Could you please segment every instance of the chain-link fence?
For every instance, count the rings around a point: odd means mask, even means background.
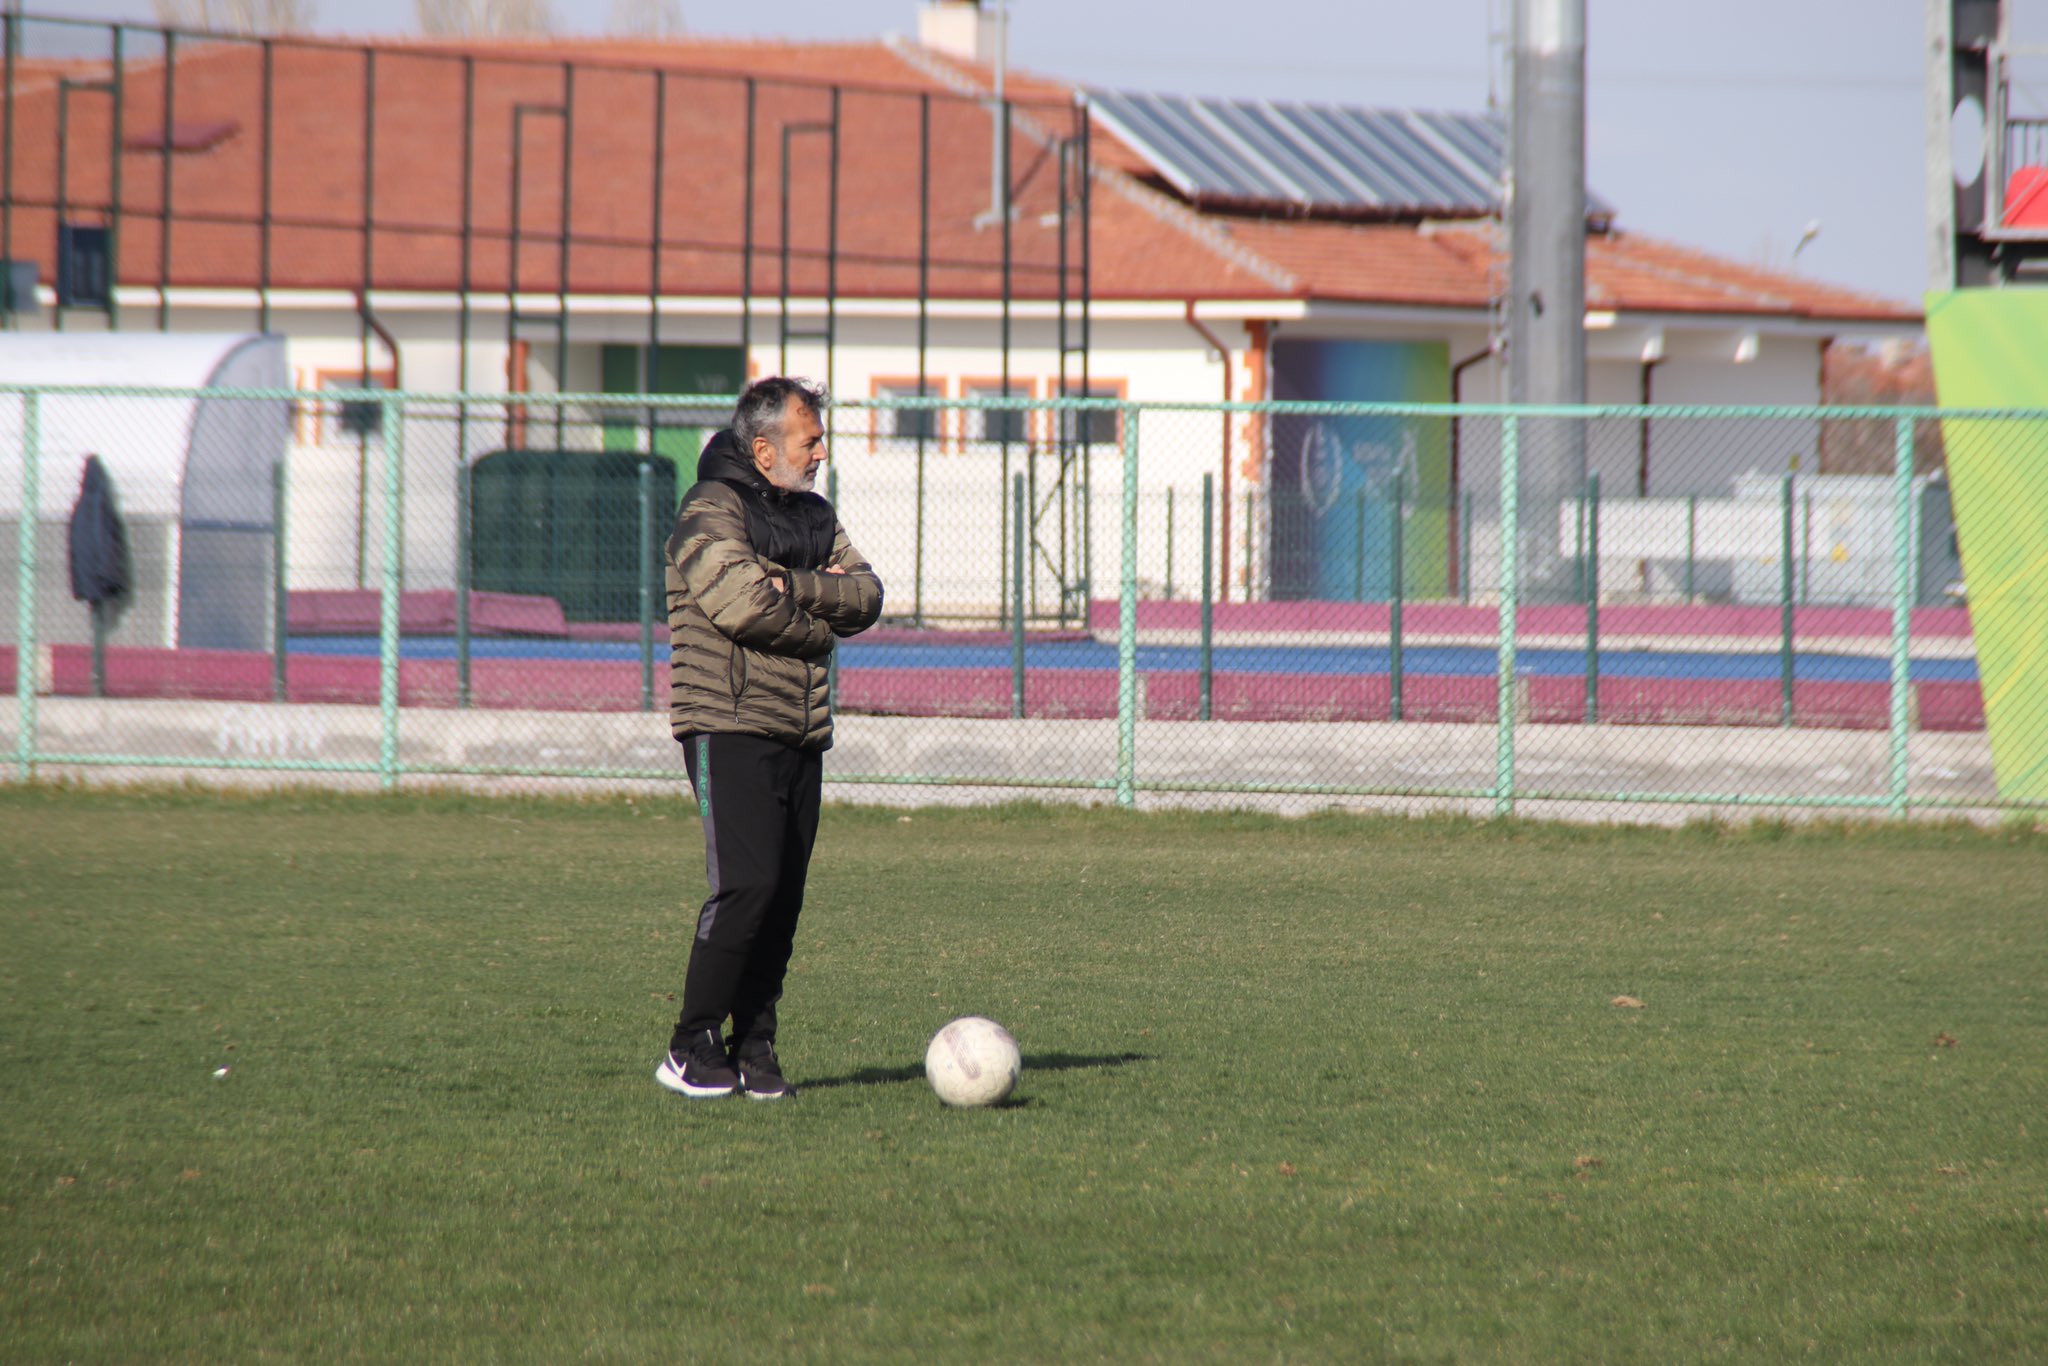
[[[841,645],[833,668],[839,734],[826,773],[841,798],[982,801],[1043,793],[1126,804],[1349,805],[1653,819],[1758,808],[1932,813],[2048,807],[2048,686],[2041,579],[2048,570],[2048,416],[1868,409],[1602,408],[907,399],[836,406],[825,492],[888,588],[882,624]],[[674,785],[683,775],[666,720],[669,644],[658,564],[678,499],[729,398],[51,389],[0,391],[0,740],[17,776],[132,777],[160,770],[361,783]],[[95,546],[81,471],[100,455],[126,539],[125,590],[99,604],[74,596],[80,549]]]

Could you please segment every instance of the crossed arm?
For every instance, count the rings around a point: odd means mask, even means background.
[[[882,585],[873,568],[850,543],[843,528],[835,523],[833,552],[824,570],[783,570],[786,591],[799,609],[824,620],[835,636],[851,636],[867,629],[879,618],[884,597]]]
[[[760,558],[746,538],[744,514],[716,499],[705,499],[688,509],[668,550],[687,591],[720,633],[748,648],[799,658],[817,658],[830,652],[833,636],[848,636],[868,628],[880,615],[883,593],[879,578],[836,525],[832,557],[822,570],[788,569]]]

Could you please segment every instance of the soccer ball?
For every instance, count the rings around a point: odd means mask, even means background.
[[[1011,1095],[1021,1072],[1021,1055],[1015,1039],[1000,1025],[984,1017],[968,1016],[951,1020],[932,1037],[924,1057],[927,1078],[940,1100],[950,1106],[966,1108],[994,1105]]]

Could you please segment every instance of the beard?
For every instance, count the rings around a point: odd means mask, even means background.
[[[786,492],[812,492],[816,481],[817,466],[808,465],[799,457],[795,459],[785,459],[779,451],[777,457],[765,472],[765,476],[772,485]]]

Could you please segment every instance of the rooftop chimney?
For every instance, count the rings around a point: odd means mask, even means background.
[[[919,14],[918,42],[924,47],[977,64],[992,64],[997,58],[1000,20],[993,7],[985,8],[976,0],[928,0]]]

